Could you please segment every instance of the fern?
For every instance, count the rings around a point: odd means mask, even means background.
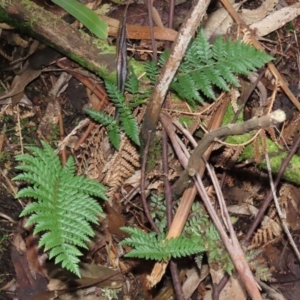
[[[149,97],[150,95],[150,89],[146,90],[141,90],[139,80],[135,73],[133,68],[131,68],[130,71],[128,78],[125,84],[125,90],[131,94],[131,98],[129,100],[129,106],[131,110],[137,107],[138,106],[146,103],[145,99]]]
[[[252,70],[253,71],[261,67],[273,58],[268,55],[255,49],[255,48],[240,41],[233,42],[231,39],[224,41],[220,36],[213,45],[209,44],[206,38],[203,30],[201,30],[196,38],[191,44],[186,54],[184,59],[179,68],[178,73],[172,82],[171,87],[181,98],[185,99],[192,104],[203,101],[201,93],[208,98],[215,99],[213,88],[215,86],[222,90],[229,91],[229,85],[240,86],[236,76],[240,74],[248,76]]]
[[[131,111],[130,107],[126,104],[124,95],[121,92],[117,87],[117,86],[107,81],[106,80],[105,84],[107,92],[109,96],[114,103],[120,115],[121,126],[119,126],[116,120],[110,116],[102,112],[97,111],[89,109],[84,110],[90,115],[91,119],[92,118],[103,125],[107,126],[108,130],[109,140],[117,150],[120,145],[120,133],[122,129],[128,136],[136,145],[140,145],[138,125]]]
[[[155,62],[151,61],[149,61],[145,63],[144,66],[148,79],[149,78],[152,85],[155,85],[157,78],[157,77],[159,73],[160,72],[158,67]]]
[[[124,245],[124,244],[135,247],[135,248],[125,255],[127,257],[133,257],[156,260],[166,260],[172,258],[170,257],[177,258],[184,257],[205,251],[205,247],[199,243],[199,239],[191,238],[187,238],[183,236],[166,240],[164,235],[158,235],[154,232],[146,233],[139,229],[135,228],[127,227],[123,227],[122,230],[131,235],[132,237],[126,238],[119,244]]]
[[[90,109],[85,109],[85,112],[88,113],[91,118],[103,125],[107,127],[109,140],[116,149],[119,149],[120,143],[120,129],[115,119],[107,114],[102,112]]]
[[[50,259],[55,257],[55,263],[61,263],[63,267],[80,276],[78,264],[79,258],[82,254],[78,247],[87,248],[86,244],[95,235],[90,223],[98,224],[98,216],[104,216],[101,206],[90,196],[96,196],[106,200],[105,191],[105,187],[97,182],[81,176],[75,176],[75,164],[72,157],[69,158],[65,166],[63,168],[58,157],[50,146],[42,141],[43,149],[36,147],[26,147],[32,154],[23,154],[15,156],[17,161],[24,162],[16,167],[23,172],[14,178],[14,180],[26,181],[32,185],[20,190],[15,198],[30,197],[36,199],[37,201],[27,205],[22,212],[20,216],[30,215],[30,216],[25,226],[35,225],[34,234],[45,232],[41,236],[39,243],[39,247],[44,247],[45,251],[50,251],[49,255]]]

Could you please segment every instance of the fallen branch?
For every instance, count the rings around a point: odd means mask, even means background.
[[[181,28],[172,46],[170,54],[165,65],[161,71],[149,101],[145,115],[141,131],[141,135],[144,145],[146,142],[149,132],[153,133],[156,129],[156,128],[163,103],[171,82],[178,68],[188,46],[200,23],[200,22],[204,15],[210,1],[206,0],[199,0],[192,8],[181,27]]]
[[[243,123],[239,124],[230,124],[215,130],[207,133],[199,143],[193,152],[189,160],[186,170],[182,172],[181,176],[177,181],[174,187],[173,193],[177,195],[181,195],[183,191],[187,186],[191,180],[190,175],[192,178],[200,167],[202,157],[205,151],[210,145],[213,142],[217,139],[233,135],[240,135],[248,132],[254,130],[265,128],[285,121],[285,113],[281,110],[277,110],[260,118],[255,117]]]

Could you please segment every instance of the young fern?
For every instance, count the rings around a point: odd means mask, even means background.
[[[122,230],[132,236],[124,239],[120,244],[122,245],[126,244],[135,248],[125,255],[127,257],[133,257],[156,260],[166,260],[172,258],[170,257],[177,258],[184,257],[198,253],[205,252],[205,246],[199,243],[199,239],[187,238],[183,236],[166,240],[164,235],[157,235],[155,232],[147,233],[139,229],[130,227],[123,227]]]
[[[139,131],[137,122],[134,117],[130,108],[125,101],[125,97],[117,87],[117,86],[107,81],[105,84],[107,92],[110,98],[114,103],[119,112],[120,118],[120,126],[115,119],[102,112],[97,111],[89,109],[84,110],[90,115],[91,119],[92,118],[105,126],[107,126],[109,139],[115,148],[118,149],[120,145],[120,133],[122,129],[134,143],[139,146],[140,145],[139,136]]]
[[[106,200],[105,191],[105,187],[97,182],[81,176],[75,176],[75,165],[74,160],[71,156],[64,167],[62,167],[59,158],[50,146],[42,141],[43,148],[33,147],[27,147],[31,154],[22,154],[16,156],[16,160],[24,163],[18,165],[16,169],[23,171],[13,179],[27,182],[32,185],[20,190],[15,198],[30,197],[38,201],[30,203],[25,207],[20,216],[30,215],[30,216],[25,226],[35,225],[33,234],[42,234],[39,243],[38,247],[44,247],[45,251],[49,251],[49,258],[55,258],[55,263],[61,263],[63,267],[80,277],[79,266],[78,268],[79,258],[82,254],[79,248],[87,248],[86,244],[94,236],[94,232],[90,224],[98,224],[98,216],[104,216],[103,210],[96,200],[90,196],[95,196]]]

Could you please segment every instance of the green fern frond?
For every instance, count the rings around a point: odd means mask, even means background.
[[[119,244],[123,245],[126,244],[135,248],[125,255],[127,257],[134,257],[155,260],[166,260],[172,257],[177,258],[184,257],[205,251],[205,248],[199,242],[199,238],[187,238],[183,236],[166,240],[164,235],[156,235],[154,232],[150,233],[146,233],[141,230],[135,228],[123,227],[122,230],[130,234],[132,236],[125,239]]]
[[[115,105],[118,109],[120,115],[120,119],[122,127],[122,129],[129,137],[135,144],[140,145],[138,124],[133,115],[128,105],[126,104],[124,95],[121,92],[117,87],[116,85],[111,83],[107,81],[105,83],[108,94]]]
[[[159,69],[156,64],[155,62],[151,61],[147,61],[144,65],[144,66],[147,76],[150,80],[151,84],[154,85],[156,84],[157,77],[159,73]]]
[[[168,58],[170,54],[170,50],[168,49],[162,53],[159,57],[158,62],[159,66],[162,67],[165,65]]]
[[[20,216],[30,215],[30,216],[25,226],[35,225],[34,234],[44,232],[41,236],[39,243],[39,247],[44,247],[46,251],[50,250],[50,258],[55,257],[55,263],[61,262],[62,266],[80,276],[78,265],[80,253],[79,247],[87,248],[86,243],[95,235],[90,223],[98,224],[98,216],[104,216],[103,210],[96,200],[91,197],[92,195],[106,200],[105,191],[105,187],[97,182],[81,176],[75,176],[75,164],[72,157],[69,158],[64,168],[62,167],[58,157],[50,146],[42,141],[43,148],[33,147],[27,147],[31,154],[23,154],[15,156],[17,160],[24,163],[16,167],[23,172],[13,179],[27,182],[33,185],[21,189],[16,196],[16,198],[27,197],[32,197],[38,201],[27,205],[22,212]]]
[[[135,73],[133,68],[131,68],[130,71],[129,75],[125,83],[125,90],[129,92],[130,94],[135,95],[139,93],[139,81]]]
[[[120,127],[118,125],[116,120],[114,120],[108,127],[108,134],[109,140],[116,149],[118,150],[120,146],[121,140]]]
[[[199,95],[199,91],[209,98],[213,99],[216,98],[212,87],[216,86],[222,90],[229,91],[229,85],[239,86],[239,83],[235,75],[244,75],[248,76],[251,72],[259,68],[272,59],[269,55],[255,49],[255,48],[240,41],[233,42],[232,40],[223,41],[222,37],[216,39],[213,45],[209,44],[203,30],[201,30],[196,38],[191,44],[188,49],[184,59],[179,68],[178,73],[174,79],[171,87],[179,96],[193,104],[193,103],[202,101],[201,95]]]
[[[93,119],[103,125],[107,127],[109,140],[116,149],[119,149],[120,143],[120,129],[115,119],[107,114],[102,112],[90,109],[85,109],[85,112]]]
[[[91,109],[86,108],[85,111],[90,117],[99,123],[105,126],[109,126],[114,120],[114,118],[105,113]]]

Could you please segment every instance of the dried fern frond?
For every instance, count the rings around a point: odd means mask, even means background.
[[[125,134],[121,134],[121,141],[119,149],[113,156],[110,160],[105,167],[104,171],[106,174],[103,181],[109,188],[107,195],[111,200],[115,193],[122,185],[124,181],[134,174],[135,170],[140,167],[139,158],[140,158],[134,145],[128,139]]]

